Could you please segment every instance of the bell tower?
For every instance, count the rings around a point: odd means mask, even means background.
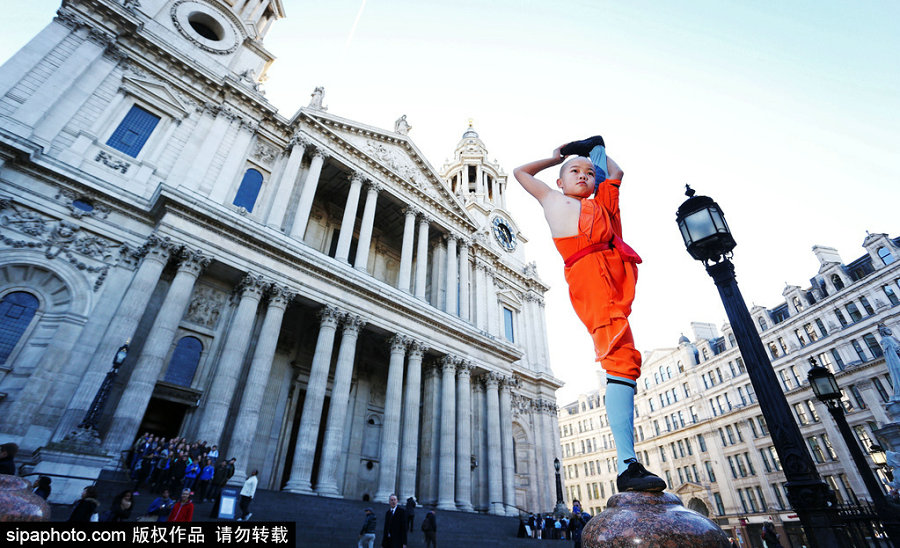
[[[457,146],[454,153],[454,159],[445,163],[442,169],[442,175],[450,189],[464,204],[471,214],[475,215],[479,212],[484,219],[494,208],[506,208],[506,187],[507,177],[498,163],[489,160],[486,147],[473,127],[473,122],[470,118],[467,128]]]

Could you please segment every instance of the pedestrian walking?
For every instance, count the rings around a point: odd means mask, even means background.
[[[364,510],[365,514],[365,520],[359,534],[358,548],[373,548],[376,535],[376,516],[371,508],[367,508]]]
[[[408,525],[408,531],[413,533],[413,526],[414,516],[416,505],[416,501],[411,495],[406,502],[406,510]]]
[[[238,521],[246,521],[250,519],[253,513],[250,510],[250,506],[256,491],[258,483],[258,470],[254,470],[248,479],[244,483],[240,492],[240,507],[242,514]]]
[[[436,520],[435,511],[431,510],[426,515],[423,521],[421,528],[424,534],[425,540],[425,548],[436,548]]]

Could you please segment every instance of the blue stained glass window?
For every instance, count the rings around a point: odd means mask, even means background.
[[[513,314],[512,310],[504,307],[503,309],[504,315],[505,337],[509,342],[515,342],[514,336],[513,323]]]
[[[202,342],[197,338],[190,336],[186,336],[179,340],[170,360],[164,379],[165,382],[188,387],[190,386],[199,363],[203,348]]]
[[[122,121],[105,144],[135,158],[146,142],[161,118],[136,105],[133,105]]]
[[[14,292],[6,295],[0,302],[0,364],[4,364],[28,326],[39,306],[39,300],[29,293],[21,292]]]
[[[242,180],[239,188],[233,202],[234,206],[244,207],[247,211],[252,212],[263,182],[263,175],[258,171],[251,168],[246,171]]]

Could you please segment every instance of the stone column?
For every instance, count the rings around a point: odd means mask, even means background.
[[[426,285],[427,263],[429,225],[431,218],[427,215],[423,214],[419,220],[416,260],[415,297],[424,300],[426,295]]]
[[[401,251],[401,260],[397,287],[406,292],[410,292],[411,273],[414,237],[415,217],[421,212],[413,206],[409,206],[404,210],[405,216],[405,220]]]
[[[74,430],[86,414],[109,369],[117,349],[124,343],[132,338],[172,251],[177,247],[167,237],[161,238],[153,233],[139,251],[143,256],[142,261],[93,355],[69,403],[67,408],[54,433],[52,439],[57,442]]]
[[[488,267],[485,272],[486,280],[486,290],[487,294],[486,303],[487,332],[499,337],[503,337],[503,331],[499,327],[498,319],[499,307],[494,276],[495,276],[495,269],[492,267]]]
[[[470,316],[469,276],[470,273],[469,254],[469,243],[463,238],[460,243],[459,254],[459,300],[460,304],[459,309],[459,315],[463,320],[470,321]]]
[[[441,423],[438,497],[437,508],[444,510],[457,510],[454,496],[455,476],[455,431],[456,423],[455,380],[455,373],[459,358],[447,355],[442,358],[441,363],[442,370],[441,393]]]
[[[488,492],[490,513],[504,516],[506,512],[503,503],[502,480],[501,437],[499,399],[498,389],[500,377],[493,373],[489,373],[484,376],[486,388],[487,407],[486,412],[488,436],[487,454],[488,480]]]
[[[468,360],[464,360],[457,368],[457,384],[456,397],[457,403],[456,444],[455,501],[458,509],[470,512],[474,510],[472,503],[471,458],[472,452],[471,439],[471,428],[472,416],[470,375],[473,365]]]
[[[503,498],[506,509],[507,515],[518,515],[518,510],[516,510],[513,443],[512,424],[512,406],[511,391],[515,384],[514,378],[508,377],[503,379],[499,395],[500,417],[501,455]]]
[[[344,427],[349,399],[355,354],[359,332],[366,323],[357,315],[348,315],[343,319],[342,335],[333,382],[319,469],[316,491],[320,496],[339,497],[341,493],[338,484],[337,472],[344,435]]]
[[[300,195],[298,201],[296,213],[290,233],[291,237],[301,241],[303,240],[321,172],[323,165],[328,156],[322,149],[316,149],[313,155],[309,170],[304,180]]]
[[[229,453],[236,459],[234,476],[229,480],[232,485],[241,485],[247,478],[247,466],[257,429],[260,409],[266,389],[286,307],[296,294],[288,288],[283,286],[272,286],[269,297],[268,306],[259,335],[245,385],[230,442]]]
[[[266,224],[271,227],[282,230],[285,218],[286,209],[292,194],[302,159],[306,149],[311,144],[303,135],[296,134],[289,143],[292,146],[288,160],[278,179],[277,188],[273,198],[272,205],[267,217]]]
[[[447,239],[447,255],[446,292],[445,311],[450,314],[454,315],[458,315],[457,298],[458,278],[457,247],[458,236],[452,234],[448,234]]]
[[[473,501],[476,511],[485,512],[489,511],[489,505],[487,493],[487,461],[485,456],[486,434],[486,424],[485,411],[486,407],[485,386],[480,377],[473,384],[473,452],[477,459],[473,485]]]
[[[400,474],[398,494],[400,500],[406,500],[409,496],[416,496],[417,458],[421,378],[422,359],[427,347],[419,341],[411,341],[409,347],[404,399],[403,400],[403,426],[400,465]]]
[[[231,322],[226,339],[214,372],[214,379],[205,400],[203,417],[200,423],[199,438],[206,440],[212,445],[224,445],[221,437],[227,420],[232,399],[236,389],[249,344],[259,304],[268,283],[260,277],[248,273],[238,285],[237,292],[241,297]]]
[[[437,495],[438,462],[440,434],[440,372],[436,363],[432,362],[426,366],[424,376],[424,385],[422,397],[422,432],[420,448],[419,491],[419,501],[423,504],[436,505]]]
[[[103,448],[107,451],[115,453],[123,449],[129,448],[134,440],[168,353],[172,345],[177,327],[188,305],[194,284],[211,259],[198,251],[183,249],[181,253],[181,261],[176,275],[157,314],[143,347],[142,353],[133,369],[124,392],[115,410],[110,427],[106,435]]]
[[[374,497],[376,501],[387,500],[395,490],[400,431],[400,421],[403,375],[403,367],[406,349],[410,341],[408,337],[398,334],[389,339],[391,348],[385,400],[384,422],[382,428],[382,438],[379,473],[378,488]]]
[[[542,424],[543,444],[542,451],[544,454],[544,465],[543,469],[538,470],[538,474],[546,474],[547,480],[544,485],[545,489],[541,496],[544,506],[549,509],[554,507],[555,503],[555,481],[549,481],[555,472],[553,462],[557,449],[555,446],[555,428],[552,423],[551,417],[556,415],[556,407],[552,402],[542,399],[540,415]]]
[[[378,182],[370,181],[368,186],[362,221],[356,255],[354,264],[354,268],[363,271],[367,270],[368,259],[371,245],[371,239],[373,228],[378,195],[382,187]]]
[[[336,329],[342,314],[338,309],[327,304],[319,313],[320,327],[309,376],[289,480],[283,489],[290,492],[309,494],[314,494],[311,485],[311,474],[325,394],[328,374],[330,366]]]
[[[340,261],[349,263],[349,251],[355,226],[360,194],[363,181],[362,173],[354,172],[351,177],[347,200],[344,211],[338,239],[335,258]]]
[[[475,288],[476,296],[475,303],[476,307],[475,322],[477,328],[483,331],[487,331],[487,316],[486,265],[476,260],[475,269]]]
[[[228,175],[245,172],[245,159],[248,155],[248,149],[259,127],[254,123],[243,121],[236,121],[237,129],[237,134],[230,146],[223,151],[224,161],[221,166],[220,173]],[[231,177],[218,177],[210,180],[205,173],[200,177],[199,193],[208,195],[210,200],[216,203],[233,204],[239,185],[233,188]],[[255,211],[261,220],[260,209],[263,207],[258,197],[262,194],[262,187],[249,211]]]

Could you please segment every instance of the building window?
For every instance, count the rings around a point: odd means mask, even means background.
[[[259,194],[263,181],[263,175],[255,169],[251,169],[246,170],[232,205],[245,208],[248,212],[252,212]]]
[[[793,405],[800,425],[805,425],[809,424],[809,419],[806,413],[806,409],[805,404],[801,402]]]
[[[862,319],[862,315],[859,310],[855,303],[851,302],[846,305],[846,308],[853,322],[857,322]]]
[[[873,334],[865,334],[863,338],[871,354],[876,358],[883,356],[883,351],[878,342]]]
[[[511,342],[515,342],[513,324],[513,311],[510,309],[505,307],[503,308],[504,318],[505,338]]]
[[[806,438],[813,457],[817,463],[821,464],[825,462],[825,458],[820,445],[815,435],[810,437]]]
[[[10,355],[18,343],[34,316],[39,306],[39,300],[28,292],[13,292],[5,295],[0,303],[0,364],[5,364]]]
[[[768,473],[772,472],[772,466],[769,460],[768,456],[768,452],[764,449],[758,449],[766,472]]]
[[[834,311],[837,318],[842,327],[844,327],[848,325],[848,323],[842,313],[839,309],[835,309]]]
[[[794,306],[798,312],[802,312],[804,308],[799,298],[800,297],[795,296],[794,298],[793,296],[792,302]]]
[[[725,511],[722,499],[718,492],[714,492],[713,495],[714,503],[715,501],[717,515],[721,516],[725,516]]]
[[[866,360],[866,356],[861,346],[856,339],[851,340],[851,344],[854,349],[859,357],[860,361],[865,362]]]
[[[697,439],[699,447],[701,452],[706,452],[707,448],[705,440],[703,435],[701,434],[697,434]]]
[[[765,331],[767,328],[767,324],[764,318],[760,316],[758,319],[758,324],[760,328],[761,331]]]
[[[161,118],[136,105],[133,105],[122,121],[105,144],[132,157],[136,157],[159,122]]]
[[[179,340],[173,353],[167,368],[164,381],[181,386],[190,387],[195,373],[198,366],[203,349],[202,341],[189,335]]]
[[[777,503],[778,509],[785,509],[784,499],[781,493],[779,486],[776,484],[771,484],[772,490],[774,491]]]
[[[716,481],[716,477],[712,466],[710,461],[705,461],[705,466],[708,477],[710,482],[714,482]]]
[[[889,400],[889,396],[882,383],[877,377],[873,377],[872,380],[875,387],[879,395],[883,402],[887,402]]]
[[[896,305],[896,304],[900,303],[900,298],[899,300],[894,290],[889,286],[883,286],[883,290],[888,299],[892,305]]]
[[[842,280],[838,274],[833,274],[831,278],[831,280],[836,290],[840,290],[844,288],[844,284]]]
[[[815,319],[816,326],[817,326],[822,336],[824,337],[828,335],[828,333],[826,329],[822,320],[817,318],[818,319]]]
[[[860,302],[863,306],[864,309],[868,315],[874,315],[875,312],[868,300],[865,296],[860,296]]]
[[[884,265],[888,265],[894,262],[894,258],[888,249],[884,247],[879,247],[877,251],[878,256],[882,259]]]
[[[835,361],[837,366],[840,371],[844,370],[845,365],[837,349],[832,349],[830,352]]]

